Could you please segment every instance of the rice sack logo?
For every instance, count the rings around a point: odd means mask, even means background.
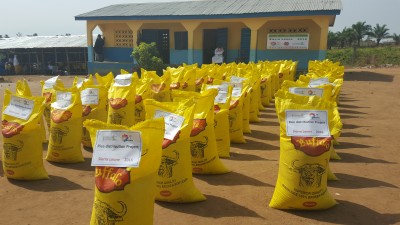
[[[172,156],[169,156],[165,154],[164,153],[161,159],[161,163],[158,172],[158,176],[165,178],[171,178],[173,175],[173,167],[177,165],[178,164],[179,156],[179,152],[175,150],[172,152],[176,155]]]
[[[72,112],[71,112],[67,110],[55,109],[51,111],[51,116],[50,114],[51,120],[55,123],[61,123],[69,120],[72,116]]]
[[[119,201],[118,202],[122,210],[118,210],[107,203],[99,200],[100,199],[96,199],[94,203],[94,210],[95,214],[96,224],[101,225],[114,225],[119,222],[123,222],[124,221],[124,217],[128,211],[126,203]]]
[[[96,167],[95,174],[95,183],[97,188],[100,192],[107,193],[114,192],[112,191],[124,190],[125,186],[130,183],[130,171],[126,170],[126,168],[110,167]]]
[[[309,89],[307,92],[307,94],[311,96],[314,95],[315,95],[313,90]]]
[[[194,119],[193,121],[193,125],[190,136],[192,137],[196,136],[201,132],[205,130],[207,125],[206,119]]]
[[[320,118],[317,113],[309,113],[308,115],[310,119],[319,119]]]
[[[23,130],[24,126],[16,122],[10,122],[6,120],[3,120],[2,123],[2,133],[3,137],[8,138],[10,138],[16,135],[21,134],[19,133]]]
[[[110,98],[109,100],[110,106],[114,109],[119,109],[125,107],[128,103],[127,99],[121,98]]]
[[[91,105],[82,105],[82,115],[83,117],[87,116],[91,113],[92,109],[90,106]]]
[[[313,164],[310,164],[296,165],[296,162],[300,160],[293,160],[291,170],[299,174],[299,187],[305,187],[309,188],[312,187],[319,188],[321,185],[322,176],[325,172],[326,170],[326,166],[321,165],[317,163]]]
[[[3,146],[4,151],[4,155],[6,159],[16,161],[17,159],[18,154],[17,153],[21,151],[24,145],[25,144],[21,141],[17,141],[20,143],[18,145],[11,143],[4,143]]]
[[[133,142],[133,138],[132,135],[126,134],[122,134],[121,137],[122,141],[125,142]]]
[[[331,146],[332,141],[333,137],[298,137],[292,136],[291,139],[292,144],[294,145],[295,149],[299,150],[305,153],[306,155],[314,157],[322,155],[324,153],[329,151]]]

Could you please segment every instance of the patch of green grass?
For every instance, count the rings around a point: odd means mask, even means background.
[[[351,66],[364,66],[371,65],[378,66],[388,64],[396,65],[400,65],[400,47],[375,47],[371,48],[357,48],[356,53],[356,57],[354,57],[354,52],[352,48],[340,49],[333,49],[327,51],[327,58],[334,62],[339,61],[342,65]]]

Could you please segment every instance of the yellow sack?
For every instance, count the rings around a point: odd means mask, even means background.
[[[73,85],[71,86],[77,87],[79,91],[80,90],[82,89],[83,84],[90,85],[94,85],[94,83],[92,75],[88,75],[90,76],[87,78],[79,77],[75,76],[73,81]]]
[[[272,100],[271,94],[272,90],[271,83],[271,76],[266,76],[268,75],[263,74],[261,78],[260,84],[261,96],[261,102],[264,107],[266,107],[270,105],[270,101]]]
[[[327,180],[329,165],[330,151],[332,147],[332,136],[334,131],[335,123],[332,113],[332,103],[315,96],[309,97],[293,95],[287,92],[280,91],[275,95],[277,112],[280,125],[280,154],[279,173],[274,193],[270,203],[270,207],[281,209],[294,209],[313,210],[326,209],[334,206],[336,202],[327,190]],[[292,95],[289,99],[286,95]],[[304,127],[297,126],[296,125],[300,124]]]
[[[152,97],[154,99],[161,102],[168,102],[172,101],[170,91],[171,78],[170,74],[166,74],[161,77],[160,77],[153,71],[146,71],[142,69],[141,78],[142,76],[143,82],[148,83],[151,85]]]
[[[98,130],[133,131],[141,132],[141,155],[139,167],[105,167],[98,166],[95,170],[95,196],[90,223],[91,225],[108,224],[129,225],[152,225],[153,221],[155,194],[155,181],[161,158],[161,144],[164,131],[164,122],[162,119],[148,120],[133,126],[129,128],[121,125],[108,124],[94,120],[86,120],[84,123],[85,127],[89,130],[94,147]],[[125,143],[125,138],[123,135],[121,144]]]
[[[125,74],[116,76],[108,92],[108,116],[107,123],[114,124],[118,124],[122,125],[131,126],[135,123],[135,104],[136,92],[135,85],[132,79],[132,74]]]
[[[229,110],[229,119],[230,135],[230,139],[231,143],[246,143],[243,133],[243,106],[245,98],[243,87],[243,83],[232,83],[226,82],[225,84],[233,86],[230,105]]]
[[[24,78],[22,81],[20,80],[17,81],[16,86],[16,95],[22,97],[31,97],[32,95],[30,88],[27,81]],[[44,143],[48,143],[44,119],[42,114],[39,121],[40,130],[39,130],[42,142]]]
[[[107,122],[107,114],[108,116],[107,107],[107,97],[108,93],[106,88],[102,85],[97,85],[85,83],[82,86],[82,91],[81,89],[80,94],[82,105],[82,118],[83,122],[89,119],[95,119],[100,121]],[[92,148],[90,137],[90,135],[87,131],[85,127],[83,127],[82,132],[82,146],[88,148]]]
[[[146,82],[141,79],[142,80],[138,80],[138,82],[136,86],[135,108],[135,123],[141,122],[145,120],[145,110],[143,101],[152,97],[151,87],[149,83]]]
[[[63,83],[62,82],[59,78],[59,76],[55,76],[45,81],[40,81],[42,88],[42,96],[45,97],[45,108],[43,114],[48,128],[50,128],[50,113],[51,107],[50,105],[53,100],[53,96],[55,93],[54,87],[56,86],[60,87],[64,87]]]
[[[158,175],[156,179],[156,200],[171,202],[194,202],[206,200],[199,190],[195,186],[193,182],[190,149],[190,136],[193,120],[193,113],[194,105],[192,99],[182,102],[159,102],[152,99],[148,99],[144,101],[146,113],[146,119],[165,117],[165,130],[164,139],[162,145],[162,153],[161,164],[158,171]]]
[[[68,89],[55,87],[56,93],[55,100],[51,105],[51,119],[49,143],[46,160],[54,162],[71,163],[83,162],[84,160],[81,149],[82,133],[82,105],[79,90],[75,87]]]
[[[249,117],[250,115],[250,97],[251,87],[250,87],[246,85],[244,88],[243,93],[244,96],[242,112],[243,116],[243,133],[245,133],[250,134],[251,132]]]
[[[214,128],[217,146],[218,153],[219,157],[227,158],[230,157],[230,142],[229,119],[229,109],[232,90],[232,86],[224,85],[205,85],[203,90],[214,89],[218,89],[218,93],[214,100]]]
[[[190,69],[186,69],[181,82],[182,84],[181,89],[185,91],[196,91],[196,69],[194,68]]]
[[[104,76],[99,75],[101,74],[95,73],[96,81],[97,79],[98,84],[105,86],[107,90],[110,87],[114,79],[114,76],[112,72],[109,73]]]
[[[183,99],[187,99],[193,96],[196,103],[194,113],[193,126],[190,135],[190,148],[192,157],[191,158],[193,170],[193,173],[198,174],[221,174],[229,172],[222,162],[219,158],[214,127],[215,123],[214,116],[214,100],[218,92],[216,89],[211,89],[205,91],[200,94],[195,92],[183,92],[173,91],[172,93],[175,101],[176,98]]]
[[[41,128],[38,124],[41,120],[44,108],[44,98],[40,97],[21,97],[14,95],[7,89],[5,91],[2,115],[2,128],[3,142],[2,161],[4,174],[9,178],[21,180],[31,180],[48,179],[48,176],[43,164]]]

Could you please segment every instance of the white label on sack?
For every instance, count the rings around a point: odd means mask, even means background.
[[[81,100],[83,105],[98,105],[99,101],[99,89],[97,88],[88,88],[81,91]]]
[[[141,158],[142,146],[142,141],[141,132],[137,131],[123,130],[98,130],[96,136],[96,141],[94,145],[92,160],[91,165],[94,166],[124,167],[139,167],[140,162]]]
[[[154,118],[164,118],[165,124],[165,129],[164,138],[169,140],[173,140],[180,129],[184,121],[184,117],[168,112],[160,110],[156,110],[155,113]]]
[[[12,116],[20,119],[27,120],[29,120],[28,119],[32,113],[34,106],[34,101],[27,99],[15,96],[11,96],[11,99],[9,104],[4,111],[4,114]]]
[[[53,77],[45,81],[44,84],[43,88],[45,89],[49,89],[53,88],[56,83],[56,80],[57,82],[59,76],[54,76],[56,77]]]
[[[248,78],[244,78],[236,76],[231,76],[230,78],[230,82],[234,83],[238,83],[242,82]]]
[[[207,85],[206,87],[207,91],[209,89],[218,89],[218,93],[214,100],[215,105],[216,104],[221,103],[226,103],[228,96],[228,85]]]
[[[322,97],[324,92],[324,89],[322,88],[306,88],[293,87],[289,88],[289,90],[290,93],[301,95],[304,96],[315,96]]]
[[[132,82],[132,74],[119,74],[121,75],[117,75],[114,80],[114,86],[130,86]]]
[[[224,82],[221,84],[231,85],[233,87],[232,92],[232,98],[236,98],[240,97],[242,93],[243,83],[241,82],[233,83],[235,82]]]
[[[286,110],[286,132],[287,136],[315,137],[330,137],[330,134],[328,120],[328,112],[325,110],[311,110],[307,111],[299,110]]]
[[[332,84],[328,81],[330,80],[326,77],[321,77],[323,78],[311,79],[308,86],[309,87],[315,87],[320,86],[326,84]]]
[[[69,106],[71,105],[72,101],[72,93],[70,92],[65,92],[57,91],[56,94],[56,101],[50,105],[53,106],[51,107],[58,109],[65,109]]]

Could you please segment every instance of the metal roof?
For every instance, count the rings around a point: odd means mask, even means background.
[[[24,37],[2,38],[0,40],[0,49],[12,49],[25,48],[23,49],[32,48],[66,48],[83,47],[87,47],[87,40],[86,35],[72,35],[70,36],[34,36]]]
[[[76,20],[96,20],[119,19],[158,19],[162,18],[167,19],[191,19],[214,18],[254,17],[267,16],[314,15],[338,15],[342,9],[342,5],[341,0],[202,0],[200,1],[172,2],[144,3],[120,4],[112,5],[89,12],[81,14],[75,17]]]

